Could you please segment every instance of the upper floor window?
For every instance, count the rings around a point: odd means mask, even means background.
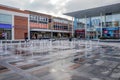
[[[30,15],[30,21],[33,22],[37,22],[38,20],[38,16],[36,15]]]
[[[12,24],[12,16],[10,15],[4,14],[0,14],[0,23],[11,24]]]
[[[30,20],[31,22],[42,23],[44,24],[45,22],[45,25],[48,21],[47,17],[43,16],[35,15],[30,15]]]

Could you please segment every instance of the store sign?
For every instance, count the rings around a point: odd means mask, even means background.
[[[104,31],[105,34],[109,33],[107,32],[109,31]]]
[[[112,28],[104,28],[107,30],[118,30],[120,28],[116,28],[112,27],[114,28],[110,27]]]
[[[83,29],[79,30],[76,30],[76,32],[85,32],[85,30]]]
[[[8,29],[12,28],[12,25],[10,24],[0,24],[0,28]]]
[[[110,31],[115,30],[119,30],[119,28],[115,27],[111,27],[109,28],[103,28],[103,30],[109,30],[107,31],[112,30]],[[100,28],[96,28],[97,31],[100,31],[102,29]]]

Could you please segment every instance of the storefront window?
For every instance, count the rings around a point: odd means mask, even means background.
[[[81,19],[77,18],[74,23],[75,30],[76,29],[84,29],[85,27],[85,19]]]
[[[11,33],[12,23],[12,16],[11,15],[1,14],[0,15],[0,39],[4,39],[2,40],[7,39],[11,39],[11,35],[12,31]]]
[[[87,18],[87,28],[88,28],[92,27],[91,18]]]
[[[110,15],[106,15],[106,27],[116,27],[120,26],[120,14],[114,14]]]
[[[101,25],[101,17],[100,16],[98,17],[93,17],[89,20],[91,20],[91,26],[95,28],[98,27],[102,26]]]
[[[120,14],[115,14],[112,16],[113,26],[114,27],[119,27],[120,25]]]
[[[112,17],[113,18],[111,14],[110,15],[106,15],[106,27],[112,27],[113,25],[112,24],[112,19],[113,21]]]

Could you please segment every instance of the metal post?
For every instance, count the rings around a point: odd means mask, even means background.
[[[14,40],[14,15],[12,15],[12,30],[11,34],[12,36],[12,40]]]
[[[87,53],[88,49],[88,44],[86,39],[85,44],[85,57],[86,59],[88,55],[88,51]]]
[[[118,35],[119,40],[120,38],[120,26],[119,28],[118,31],[119,29]]]
[[[85,39],[87,39],[87,16],[85,16]]]
[[[51,38],[53,38],[53,31],[52,33],[53,27],[53,17],[51,17],[51,29],[50,27],[51,31]]]
[[[101,38],[103,34],[102,25],[102,13],[100,14],[101,20]]]
[[[30,15],[28,15],[28,40],[30,40]]]
[[[98,39],[98,31],[96,31],[96,39]]]
[[[0,57],[2,57],[3,49],[2,39],[0,42],[0,54],[1,56]]]
[[[74,18],[72,16],[72,37],[74,37]]]

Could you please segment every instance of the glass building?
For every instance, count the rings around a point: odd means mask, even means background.
[[[84,36],[85,34],[85,38],[90,39],[96,39],[100,38],[111,39],[119,39],[120,37],[120,3],[116,4],[100,7],[89,9],[79,11],[68,13],[65,14],[73,17],[74,17],[74,33],[75,37],[80,37],[81,39],[81,35]],[[82,32],[83,30],[83,34]]]

